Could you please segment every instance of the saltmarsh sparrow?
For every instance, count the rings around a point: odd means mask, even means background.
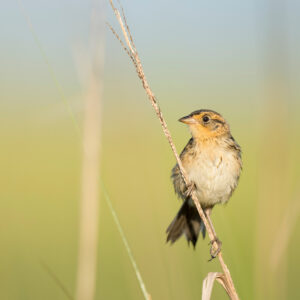
[[[191,186],[187,187],[181,175],[178,165],[173,168],[171,177],[173,181],[175,192],[183,201],[181,208],[172,222],[167,229],[167,241],[173,243],[184,234],[189,244],[191,242],[195,247],[200,230],[204,239],[206,229],[190,196],[193,189],[206,215],[209,217],[212,208],[217,204],[224,204],[229,200],[238,183],[242,166],[241,153],[241,149],[231,134],[229,125],[223,117],[215,111],[202,109],[193,112],[189,115],[178,120],[188,125],[192,136],[180,155],[180,158]]]

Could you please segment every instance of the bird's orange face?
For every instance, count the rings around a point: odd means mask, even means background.
[[[229,133],[230,129],[228,124],[224,118],[219,114],[213,111],[209,110],[200,110],[193,112],[189,115],[178,120],[188,125],[189,125],[190,130],[194,138],[200,139],[204,139],[215,138],[222,135]]]

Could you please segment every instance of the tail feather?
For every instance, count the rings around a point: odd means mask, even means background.
[[[189,244],[191,241],[195,248],[200,230],[204,239],[205,238],[206,230],[204,224],[201,219],[195,206],[189,204],[189,199],[184,201],[184,202],[176,216],[167,229],[167,243],[169,240],[172,244],[184,234]]]

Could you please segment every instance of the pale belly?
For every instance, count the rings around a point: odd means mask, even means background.
[[[212,206],[218,203],[226,203],[237,185],[240,172],[240,165],[234,153],[230,151],[225,152],[223,151],[214,151],[214,153],[208,152],[202,152],[198,154],[192,165],[188,164],[184,166],[187,172],[188,177],[190,181],[195,183],[196,187],[195,189],[197,197],[202,205],[207,206]]]

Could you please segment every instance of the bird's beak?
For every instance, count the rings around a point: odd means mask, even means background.
[[[195,119],[191,116],[188,115],[188,116],[183,117],[178,120],[179,121],[183,123],[188,124],[188,125],[197,123]]]

